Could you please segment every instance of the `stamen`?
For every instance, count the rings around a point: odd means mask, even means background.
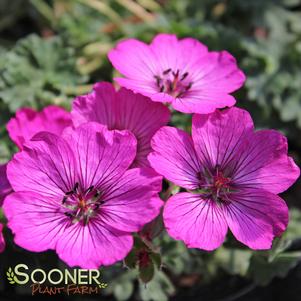
[[[87,215],[88,216],[84,216],[84,225],[86,226],[88,224],[89,220],[89,216]]]
[[[72,190],[67,192],[66,191],[65,195],[68,196],[73,194],[74,192],[74,190]]]
[[[99,201],[99,202],[95,204],[95,210],[98,210],[100,206],[104,204],[106,202],[103,201]]]
[[[153,75],[156,81],[156,85],[158,88],[160,93],[164,92],[174,97],[180,97],[184,95],[192,86],[192,82],[187,83],[187,78],[189,74],[188,72],[184,72],[182,75],[179,68],[175,71],[173,71],[171,67],[162,72],[162,76],[157,75]]]
[[[93,185],[89,187],[85,192],[85,194],[87,194],[93,191],[94,190],[94,186]]]
[[[98,190],[97,190],[93,197],[94,198],[96,198],[100,196],[101,192]]]
[[[189,82],[189,83],[185,88],[187,92],[190,88],[191,89],[193,83],[192,82]]]
[[[78,189],[79,185],[79,184],[77,181],[73,189],[73,191],[76,193]]]
[[[187,77],[189,73],[187,72],[185,72],[182,76],[180,80],[182,81],[183,80]]]
[[[232,183],[232,179],[226,176],[222,168],[217,164],[214,169],[210,171],[206,169],[202,171],[202,175],[198,174],[199,184],[199,189],[204,197],[210,198],[218,203],[229,202],[228,194],[233,190]]]
[[[91,218],[95,216],[96,212],[99,208],[105,202],[101,199],[100,201],[101,191],[97,189],[96,190],[94,185],[92,185],[86,189],[82,189],[79,185],[79,183],[76,183],[72,191],[67,192],[63,198],[62,203],[63,207],[67,210],[64,215],[70,218],[72,223],[74,224],[78,222],[82,223],[83,225],[87,225]]]
[[[178,68],[176,72],[173,71],[172,74],[177,80],[179,74],[179,70]]]
[[[159,76],[155,75],[154,77],[156,80],[156,85],[159,87],[162,80]]]
[[[62,204],[65,204],[68,198],[67,196],[64,196],[62,202]]]

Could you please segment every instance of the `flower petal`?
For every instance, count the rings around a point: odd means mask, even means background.
[[[14,117],[8,122],[7,127],[10,137],[16,144],[21,150],[23,148],[23,144],[31,139],[37,132],[44,131],[50,132],[56,134],[61,134],[65,127],[72,125],[70,113],[66,111],[62,108],[57,106],[48,106],[40,112],[36,112],[35,110],[28,108],[24,108],[17,111],[15,119]]]
[[[4,252],[6,244],[5,241],[3,234],[3,224],[0,224],[0,253]]]
[[[7,164],[2,164],[4,165],[0,165],[0,206],[1,206],[4,199],[8,194],[12,192],[12,188],[7,178],[7,171],[6,173],[7,168]]]
[[[195,152],[191,137],[185,132],[176,128],[170,127],[162,127],[154,136],[151,143],[153,150],[153,152],[147,157],[152,167],[160,174],[177,185],[189,189],[195,189],[199,187],[199,183],[198,172],[202,170],[199,161]]]
[[[106,185],[110,185],[124,173],[132,163],[136,155],[136,138],[128,131],[118,131],[116,130],[110,131],[98,123],[89,122],[89,123],[84,124],[65,135],[65,138],[69,143],[74,153],[78,168],[80,186],[84,189],[87,189],[91,186],[104,188]]]
[[[248,112],[238,108],[233,108],[223,111],[215,111],[214,113],[207,115],[194,115],[192,123],[192,136],[197,153],[203,164],[208,167],[214,168],[219,165],[223,169],[230,163],[236,160],[239,147],[243,142],[246,134],[253,131],[253,122]]]
[[[148,46],[148,45],[135,39],[128,39],[121,42],[113,49],[109,52],[108,57],[111,62],[116,69],[128,78],[135,79],[149,80],[153,78],[154,75],[158,73],[157,71],[158,69],[157,60],[154,54]]]
[[[111,228],[109,225],[105,225],[97,220],[93,220],[88,225],[83,226],[78,223],[72,225],[66,229],[63,236],[61,236],[57,243],[56,250],[59,257],[71,267],[78,266],[85,269],[96,269],[103,265],[111,265],[120,260],[124,259],[132,248],[133,244],[133,239],[131,234]]]
[[[93,121],[108,126],[109,129],[130,130],[135,136],[137,140],[137,155],[133,164],[135,166],[149,166],[147,156],[151,150],[150,141],[155,132],[162,126],[166,125],[170,118],[170,112],[164,105],[152,102],[151,100],[139,94],[135,94],[131,91],[123,88],[119,91],[115,92],[113,85],[109,83],[99,83],[94,86],[94,91],[90,94],[78,97],[75,101],[73,105],[72,115],[73,121],[76,126],[86,122]]]
[[[101,207],[100,219],[105,223],[113,227],[113,228],[129,232],[138,231],[147,223],[154,219],[159,213],[163,203],[160,199],[158,195],[161,189],[162,177],[157,175],[151,168],[134,168],[125,172],[122,178],[121,178],[105,191],[102,196],[104,203]]]
[[[197,40],[192,38],[185,38],[180,40],[179,41],[179,45],[181,49],[181,55],[183,58],[181,68],[182,72],[190,72],[191,68],[198,62],[201,57],[205,57],[208,53],[208,49],[206,45],[203,44]]]
[[[73,153],[66,141],[57,135],[46,132],[40,132],[32,138],[32,140],[24,145],[24,150],[14,155],[13,159],[8,163],[7,170],[7,175],[10,182],[15,191],[32,191],[43,195],[47,197],[52,196],[59,196],[63,197],[65,193],[73,189],[76,181],[76,167]]]
[[[230,95],[223,95],[212,92],[211,94],[206,92],[199,93],[199,90],[193,89],[193,88],[180,98],[177,98],[172,101],[172,106],[178,111],[185,113],[189,113],[206,114],[214,112],[218,108],[230,107],[234,105],[236,101],[234,97]]]
[[[169,68],[175,71],[179,69],[183,73],[187,72],[191,72],[190,68],[196,64],[200,59],[208,54],[208,50],[206,46],[197,40],[190,38],[186,38],[178,40],[176,35],[170,34],[162,33],[155,36],[150,45],[150,47],[157,58],[157,62],[160,66],[161,73]]]
[[[166,203],[163,214],[164,221],[167,231],[172,238],[179,240],[183,240],[189,248],[198,248],[209,251],[218,248],[224,241],[228,228],[222,211],[218,205],[213,201],[209,199],[202,199],[201,195],[189,193],[178,193],[170,198]]]
[[[206,55],[201,57],[195,64],[194,69],[192,66],[192,79],[195,87],[204,91],[213,91],[220,94],[225,94],[230,93],[236,90],[242,86],[246,78],[244,74],[238,67],[235,58],[231,54],[226,51],[219,52],[211,52]]]
[[[173,99],[174,98],[165,93],[159,93],[158,88],[155,83],[155,79],[153,77],[149,80],[147,81],[145,80],[143,81],[140,79],[116,78],[113,79],[121,86],[131,90],[135,93],[138,93],[147,97],[149,97],[153,100],[151,101],[167,103],[172,102]]]
[[[97,122],[106,126],[110,129],[115,129],[116,119],[116,111],[118,108],[116,105],[116,92],[113,85],[110,83],[105,82],[101,82],[93,85],[93,91],[89,94],[77,97],[73,102],[71,114],[73,123],[76,127],[84,123],[91,122]]]
[[[273,238],[280,235],[286,228],[288,223],[288,208],[284,201],[278,196],[269,192],[259,189],[243,189],[229,195],[230,202],[223,206],[225,217],[229,227],[236,238],[238,240],[252,249],[267,249],[271,248]]]
[[[237,154],[237,161],[233,170],[233,177],[235,185],[242,187],[249,187],[260,188],[277,194],[282,192],[289,188],[296,180],[300,174],[300,169],[294,162],[292,158],[288,157],[287,152],[287,140],[281,133],[274,130],[263,130],[250,134],[247,138]]]
[[[125,129],[129,130],[134,134],[137,139],[137,155],[135,159],[134,166],[150,166],[147,160],[147,156],[151,150],[151,144],[150,146],[151,139],[157,130],[168,123],[170,115],[168,108],[161,104],[152,102],[150,99],[138,94],[134,94],[130,91],[123,88],[117,93],[117,105],[119,109],[116,124],[116,128],[120,130]]]
[[[48,198],[38,194],[30,192],[15,192],[6,197],[3,207],[5,215],[8,220],[8,226],[15,235],[14,241],[18,245],[30,251],[37,252],[45,251],[49,249],[54,249],[57,241],[64,231],[67,217],[60,211],[60,204],[58,199]]]
[[[176,35],[162,33],[155,36],[150,45],[150,48],[155,55],[157,62],[156,62],[160,67],[160,75],[164,71],[170,68],[175,71],[182,66],[180,58],[182,57],[182,50],[177,39]]]

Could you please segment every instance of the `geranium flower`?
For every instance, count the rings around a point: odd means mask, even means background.
[[[201,43],[197,40],[190,38],[178,40],[176,36],[171,34],[158,34],[149,45],[135,39],[130,39],[120,42],[115,49],[111,50],[108,55],[109,59],[113,65],[126,78],[114,78],[122,86],[149,97],[156,102],[170,103],[175,110],[186,113],[211,113],[217,108],[221,108],[235,105],[235,98],[229,94],[242,86],[245,80],[244,74],[237,66],[236,61],[233,56],[226,51],[216,52],[209,52],[206,46]]]
[[[15,117],[11,118],[6,127],[7,127],[8,132],[11,139],[18,147],[21,151],[23,148],[23,144],[28,141],[36,134],[41,131],[46,131],[57,134],[61,134],[63,130],[67,127],[72,125],[71,117],[70,113],[66,111],[62,108],[57,106],[47,106],[42,111],[38,112],[30,108],[23,108],[18,111],[17,112]],[[6,171],[6,165],[8,164],[0,165],[0,207],[4,199],[8,194],[12,192],[11,186],[7,178]]]
[[[38,112],[30,108],[23,108],[16,112],[16,116],[8,121],[7,128],[10,138],[21,150],[24,143],[32,138],[37,132],[45,131],[60,135],[64,129],[68,126],[72,126],[71,116],[69,112],[60,107],[51,105],[44,108],[42,111]]]
[[[284,201],[277,195],[291,186],[299,176],[300,171],[291,158],[287,156],[287,146],[286,137],[274,130],[266,130],[254,131],[252,119],[246,111],[236,108],[232,108],[224,111],[219,111],[206,115],[194,115],[192,125],[192,138],[184,131],[170,127],[164,127],[157,132],[153,138],[152,143],[153,152],[149,156],[149,161],[154,169],[175,184],[187,189],[187,192],[179,193],[169,198],[165,207],[163,215],[165,225],[169,234],[176,239],[183,240],[188,247],[212,250],[220,246],[224,240],[229,226],[236,239],[253,249],[270,249],[274,236],[278,236],[286,229],[288,221],[288,209]]]
[[[2,206],[3,201],[6,196],[13,191],[10,184],[7,178],[6,173],[7,164],[2,164],[4,165],[0,165],[0,206]]]
[[[72,116],[73,122],[75,126],[91,121],[94,121],[107,126],[109,129],[130,130],[135,136],[137,140],[137,154],[132,166],[149,166],[147,156],[151,150],[150,143],[151,138],[160,127],[166,125],[170,118],[170,112],[163,104],[155,103],[146,97],[139,94],[135,94],[128,90],[123,88],[116,92],[111,83],[102,82],[95,84],[92,93],[82,96],[77,97],[73,103]]]
[[[132,248],[133,240],[131,233],[140,230],[144,224],[151,221],[159,213],[162,202],[158,196],[161,186],[162,177],[157,175],[151,168],[136,168],[128,169],[136,155],[136,139],[129,131],[110,131],[96,123],[87,123],[74,130],[70,127],[60,136],[47,132],[42,132],[33,137],[31,141],[26,144],[23,151],[17,153],[7,167],[8,178],[15,192],[6,197],[3,207],[9,226],[15,235],[15,244],[34,252],[39,252],[51,249],[56,250],[58,256],[70,266],[79,266],[83,268],[97,268],[101,265],[109,265],[124,258]]]

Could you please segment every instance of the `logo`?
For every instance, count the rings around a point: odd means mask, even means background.
[[[107,287],[107,284],[101,281],[100,271],[96,269],[71,269],[73,270],[65,269],[61,270],[56,268],[48,271],[39,268],[32,270],[25,264],[18,264],[13,268],[9,267],[6,273],[7,278],[9,283],[13,285],[30,285],[32,295],[41,294],[55,295],[60,294],[74,295],[77,294],[98,294],[103,289]]]
[[[7,272],[7,274],[6,272],[7,278],[10,284],[14,284],[16,283],[14,279],[15,279],[14,272],[13,272],[11,267],[10,267]]]

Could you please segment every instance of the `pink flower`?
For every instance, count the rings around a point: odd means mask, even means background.
[[[287,156],[287,145],[286,138],[278,132],[273,130],[254,131],[252,119],[246,111],[236,108],[232,108],[224,111],[217,111],[208,115],[194,115],[192,125],[192,138],[182,130],[170,127],[164,127],[157,132],[152,141],[153,152],[149,156],[149,161],[155,170],[177,185],[187,189],[187,192],[178,193],[168,200],[163,213],[165,225],[169,234],[176,239],[183,240],[188,247],[209,250],[217,249],[223,242],[229,227],[236,239],[253,249],[270,249],[274,236],[278,236],[286,229],[288,221],[288,209],[284,201],[277,195],[290,187],[299,176],[300,171],[291,158]]]
[[[130,130],[135,136],[137,140],[137,153],[133,166],[150,166],[147,160],[147,156],[151,150],[150,141],[152,137],[159,128],[167,124],[170,118],[170,112],[163,104],[155,103],[146,97],[132,92],[123,88],[116,92],[112,84],[104,82],[95,84],[93,92],[87,95],[77,97],[73,103],[72,117],[74,125],[77,126],[86,122],[94,121],[107,126],[109,129]]]
[[[113,66],[126,77],[114,79],[122,86],[149,97],[156,102],[170,103],[175,110],[186,113],[211,113],[217,108],[221,108],[235,105],[235,98],[229,94],[242,86],[245,80],[243,72],[238,68],[234,57],[225,51],[217,52],[209,52],[206,46],[194,39],[188,38],[178,40],[175,35],[167,34],[158,34],[149,45],[135,39],[130,39],[120,42],[115,49],[110,51],[108,56]]]
[[[17,112],[15,117],[10,119],[7,125],[7,129],[10,137],[12,140],[18,147],[21,151],[23,148],[23,144],[28,141],[36,134],[41,131],[48,131],[57,134],[61,134],[65,127],[72,125],[71,117],[70,113],[66,111],[62,108],[57,106],[49,106],[44,108],[40,113],[30,108],[23,108],[18,111]],[[6,175],[6,164],[0,166],[0,207],[2,204],[3,200],[8,194],[12,192],[12,189]]]
[[[3,224],[0,223],[0,253],[4,252],[6,244],[4,239],[3,232]]]
[[[6,172],[7,164],[2,164],[4,165],[0,165],[0,206],[1,208],[4,199],[8,194],[12,192],[12,189],[10,184],[7,178]]]
[[[9,121],[7,125],[7,129],[10,137],[21,150],[24,143],[29,140],[37,133],[41,131],[46,131],[57,134],[61,134],[65,127],[72,125],[70,113],[66,111],[62,108],[57,106],[49,106],[44,108],[40,113],[30,108],[23,108],[16,112],[16,117]]]
[[[132,248],[133,240],[131,233],[139,230],[158,215],[162,202],[158,196],[161,186],[162,177],[157,175],[151,168],[136,168],[128,169],[136,155],[136,139],[129,131],[109,131],[104,127],[96,123],[87,123],[75,129],[69,128],[60,136],[47,132],[42,132],[33,137],[31,141],[26,144],[23,151],[17,153],[8,165],[7,172],[11,184],[15,192],[6,197],[3,207],[9,226],[15,235],[15,244],[34,252],[39,252],[51,249],[56,250],[58,256],[70,266],[79,266],[83,268],[97,268],[101,265],[109,265],[124,258]]]

